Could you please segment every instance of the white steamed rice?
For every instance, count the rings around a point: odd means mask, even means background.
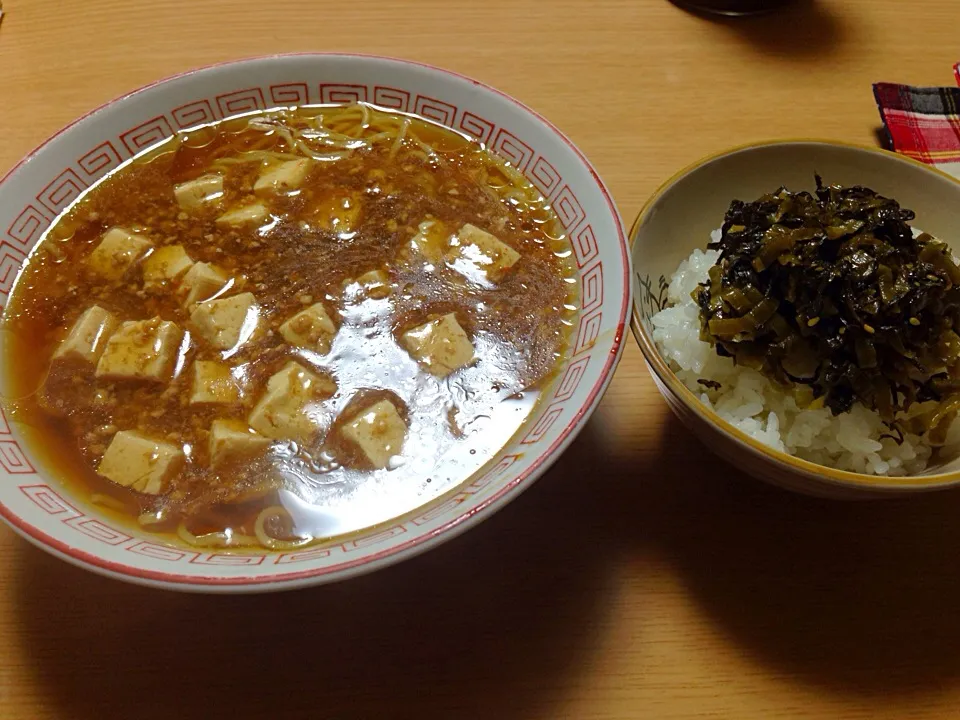
[[[755,370],[735,365],[731,358],[719,356],[710,344],[701,340],[699,310],[691,296],[697,285],[707,280],[709,268],[717,262],[718,252],[695,250],[688,259],[682,262],[672,277],[668,291],[668,306],[652,317],[653,338],[662,354],[682,382],[721,417],[748,435],[773,448],[822,465],[855,472],[879,475],[913,475],[925,470],[933,450],[923,437],[907,434],[901,444],[882,436],[890,432],[877,414],[857,402],[849,412],[834,416],[828,408],[800,409],[791,394]],[[960,422],[953,422],[948,435],[947,446],[960,444]],[[700,379],[720,382],[720,390],[709,389],[698,383]]]

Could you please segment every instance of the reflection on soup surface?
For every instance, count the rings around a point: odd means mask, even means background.
[[[422,120],[361,105],[271,110],[187,132],[145,153],[95,186],[55,223],[21,272],[5,313],[11,390],[22,397],[14,409],[36,453],[95,502],[154,530],[197,546],[290,548],[383,522],[416,508],[466,480],[501,449],[531,413],[541,388],[564,355],[577,300],[568,244],[556,217],[535,187],[480,145]]]

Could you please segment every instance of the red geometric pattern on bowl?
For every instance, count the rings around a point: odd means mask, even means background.
[[[578,267],[582,267],[588,262],[599,255],[599,250],[594,232],[590,223],[571,234],[571,242]]]
[[[309,86],[305,83],[288,83],[284,84],[272,85],[269,87],[271,99],[275,105],[301,105],[310,103],[309,92]]]
[[[321,102],[325,104],[349,104],[367,102],[367,87],[362,85],[340,84],[322,84],[319,86],[320,92]]]
[[[180,129],[184,129],[194,127],[198,125],[215,122],[217,118],[209,99],[203,99],[198,101],[189,103],[173,109],[171,113],[175,123]]]
[[[439,518],[455,514],[459,506],[472,496],[482,491],[507,472],[521,457],[520,455],[507,455],[485,473],[448,500],[429,506],[427,510],[411,519],[411,523],[415,526],[421,526],[430,523]]]
[[[66,524],[76,529],[86,535],[107,545],[120,545],[133,539],[132,536],[126,534],[114,528],[110,527],[95,519],[84,516],[78,516],[65,521]]]
[[[120,154],[110,141],[105,141],[78,159],[77,164],[86,175],[89,182],[96,180],[118,166],[122,161]]]
[[[466,110],[462,116],[458,125],[458,129],[479,142],[486,144],[487,143],[495,128],[494,124]]]
[[[85,517],[82,513],[65,500],[48,486],[44,484],[20,486],[21,492],[43,511],[51,516],[61,516],[66,515],[65,519]]]
[[[428,96],[420,95],[416,98],[413,112],[417,115],[428,119],[447,127],[453,127],[453,123],[457,113],[457,108],[450,104]]]
[[[373,103],[382,107],[395,110],[402,112],[407,112],[409,108],[410,94],[408,91],[396,88],[384,86],[375,86],[373,90]]]
[[[466,500],[466,495],[459,494],[444,502],[436,504],[431,507],[425,512],[413,518],[411,522],[419,527],[447,514],[455,512],[456,508]]]
[[[554,193],[561,184],[562,179],[557,171],[547,160],[542,157],[537,157],[533,164],[529,175],[530,179],[541,191],[547,199],[551,199]]]
[[[602,305],[603,299],[602,264],[598,262],[588,269],[583,271],[581,275],[581,312],[586,313]]]
[[[119,139],[131,154],[135,154],[172,136],[174,133],[169,122],[165,116],[159,115],[121,134]]]
[[[7,473],[14,474],[34,474],[37,472],[16,440],[4,440],[0,442],[0,464]]]
[[[199,556],[199,553],[187,550],[145,541],[141,541],[124,549],[128,552],[137,555],[141,555],[156,560],[161,560],[169,562],[188,562]]]
[[[234,566],[255,566],[263,564],[265,555],[236,554],[228,553],[207,553],[209,554],[198,555],[189,561],[194,564],[205,565]]]
[[[101,139],[75,163],[85,178],[81,178],[71,167],[62,168],[37,196],[37,202],[25,202],[6,231],[16,248],[0,240],[0,278],[9,275],[11,281],[26,252],[34,246],[59,211],[86,186],[123,162],[121,147],[132,155],[173,135],[173,127],[183,128],[216,120],[216,115],[227,116],[265,108],[264,96],[275,105],[301,104],[309,100],[309,87],[319,87],[321,102],[348,102],[371,99],[376,105],[416,114],[461,131],[485,143],[493,136],[492,149],[528,175],[554,207],[572,241],[575,257],[581,267],[601,254],[591,225],[579,227],[587,215],[578,199],[552,163],[536,152],[530,143],[486,118],[439,98],[379,84],[327,83],[314,85],[293,76],[280,82],[192,99],[135,124],[110,139]],[[231,567],[297,564],[326,559],[324,573],[367,560],[346,561],[352,554],[370,557],[369,548],[389,543],[396,550],[414,542],[401,539],[420,527],[455,518],[457,523],[467,517],[462,507],[467,501],[476,506],[476,497],[498,498],[509,489],[495,484],[530,454],[550,451],[532,447],[545,440],[581,384],[591,359],[588,355],[573,358],[556,384],[552,400],[523,438],[524,453],[505,454],[453,496],[428,506],[414,517],[384,530],[336,544],[283,553],[243,554],[228,551],[202,552],[136,538],[79,509],[48,484],[32,482],[18,487],[32,504],[73,531],[100,544],[117,546],[121,551],[165,564]],[[595,343],[602,326],[602,263],[598,261],[581,278],[581,299],[588,312],[582,312],[572,353],[577,357]],[[11,475],[36,475],[36,471],[16,439],[0,440],[0,465]],[[147,571],[119,565],[121,575],[150,577]],[[182,575],[185,582],[210,582],[209,576]],[[10,436],[10,429],[0,412],[0,435]],[[157,578],[162,581],[172,577],[161,573]],[[265,579],[284,578],[274,573]],[[73,554],[68,545],[63,552]]]
[[[77,198],[87,186],[72,168],[67,168],[55,178],[35,197],[41,204],[55,215],[59,214]]]
[[[531,147],[506,130],[501,128],[497,133],[491,145],[491,149],[507,161],[522,173],[526,172],[534,153]]]
[[[26,256],[20,251],[5,241],[0,241],[0,292],[5,294],[8,293]]]
[[[60,521],[93,539],[108,545],[119,545],[133,539],[131,536],[86,515],[69,503],[47,486],[43,485],[30,485],[21,487],[21,491],[36,505],[47,514],[57,517]]]
[[[319,547],[301,551],[281,554],[277,556],[276,564],[285,564],[305,562],[326,558],[330,556],[331,552],[329,548]]]
[[[394,538],[407,532],[407,528],[403,525],[397,525],[368,536],[362,537],[342,544],[341,546],[345,552],[350,552],[375,545],[387,540]]]
[[[503,457],[492,467],[485,473],[464,488],[461,495],[465,496],[477,494],[503,475],[514,465],[520,460],[522,456],[517,454],[511,454]]]
[[[600,310],[589,316],[582,316],[578,328],[576,341],[573,354],[575,356],[586,350],[589,350],[597,340],[602,324],[602,311]]]
[[[547,410],[534,425],[523,439],[521,444],[528,444],[540,442],[563,412],[562,404],[559,403],[551,406]]]
[[[582,206],[568,185],[563,185],[560,191],[553,202],[553,207],[561,222],[570,234],[584,220],[586,216]]]
[[[27,205],[13,221],[7,229],[7,234],[10,239],[27,249],[31,248],[38,240],[50,223],[50,219],[33,205]]]
[[[258,87],[253,87],[217,96],[216,103],[222,117],[227,117],[248,112],[252,112],[261,109],[265,109],[264,95],[262,89]]]
[[[561,379],[558,384],[553,398],[555,402],[563,402],[571,398],[575,392],[585,372],[591,357],[587,355],[572,362],[568,365]]]

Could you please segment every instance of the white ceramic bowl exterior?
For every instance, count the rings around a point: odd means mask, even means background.
[[[581,306],[572,338],[571,356],[547,391],[534,417],[481,473],[440,499],[388,525],[305,550],[279,553],[200,550],[166,544],[157,537],[111,521],[43,469],[12,425],[0,416],[0,515],[24,537],[67,560],[114,577],[157,586],[204,591],[258,591],[296,587],[338,579],[396,562],[457,534],[506,503],[536,479],[572,441],[600,399],[620,355],[630,290],[627,246],[618,213],[600,179],[576,147],[544,119],[516,101],[476,81],[432,67],[368,56],[305,54],[251,59],[198,70],[154,84],[107,104],[64,129],[15,167],[0,183],[0,303],[4,304],[20,266],[55,218],[87,187],[131,156],[183,129],[260,108],[309,103],[366,102],[417,114],[474,137],[519,168],[550,199],[571,240],[579,273]]]

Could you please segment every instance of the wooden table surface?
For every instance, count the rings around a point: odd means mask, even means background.
[[[841,504],[788,495],[746,478],[709,455],[669,414],[630,338],[622,363],[601,407],[562,462],[512,505],[471,532],[415,560],[344,584],[273,596],[205,597],[146,590],[95,576],[47,556],[0,527],[0,717],[41,719],[324,718],[349,719],[890,718],[960,718],[960,494],[870,504]],[[417,59],[474,76],[523,100],[555,122],[585,151],[605,178],[628,223],[663,179],[702,155],[738,143],[773,137],[820,136],[873,144],[879,123],[869,84],[877,80],[947,85],[959,56],[957,0],[821,0],[759,19],[715,23],[685,14],[664,0],[361,1],[223,0],[6,0],[0,34],[0,172],[77,115],[145,83],[195,66],[257,54],[317,50],[361,51]]]

